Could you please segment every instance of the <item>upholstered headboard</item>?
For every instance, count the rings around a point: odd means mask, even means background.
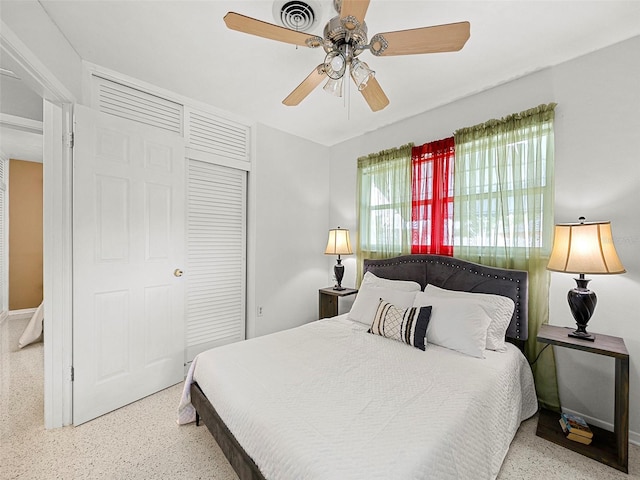
[[[486,266],[446,256],[435,255],[415,254],[380,260],[364,260],[364,272],[368,271],[379,277],[394,280],[411,280],[419,283],[423,290],[428,283],[445,289],[479,293],[499,294],[511,298],[515,304],[514,314],[505,336],[516,343],[524,342],[528,337],[528,271],[512,270]]]

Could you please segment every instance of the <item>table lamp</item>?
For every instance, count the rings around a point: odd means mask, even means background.
[[[353,253],[351,248],[348,229],[343,229],[339,228],[329,230],[329,236],[327,246],[325,251],[325,255],[338,255],[337,264],[333,267],[337,285],[333,289],[340,291],[346,289],[340,285],[344,274],[344,265],[341,264],[341,259],[340,255],[349,255]]]
[[[553,271],[568,273],[578,273],[579,277],[575,279],[577,287],[569,291],[567,297],[571,312],[577,324],[577,329],[567,335],[569,336],[591,341],[595,340],[595,336],[586,331],[587,325],[595,309],[597,298],[595,293],[587,288],[590,279],[585,278],[585,274],[616,274],[626,272],[617,254],[613,241],[610,222],[585,222],[585,217],[579,217],[579,223],[556,224],[555,229],[553,246],[547,269]]]

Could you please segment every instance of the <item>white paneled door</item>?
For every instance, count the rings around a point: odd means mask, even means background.
[[[73,325],[73,423],[77,425],[182,381],[185,343],[184,288],[180,270],[184,268],[185,218],[185,163],[184,140],[179,136],[76,105],[73,186],[73,262],[74,266]]]

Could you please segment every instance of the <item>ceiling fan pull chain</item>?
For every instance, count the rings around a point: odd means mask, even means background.
[[[347,81],[347,93],[345,101],[346,101],[347,115],[347,120],[350,121],[350,109],[351,89],[351,82]]]

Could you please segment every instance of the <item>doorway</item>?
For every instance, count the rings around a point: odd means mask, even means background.
[[[26,85],[3,54],[0,60],[0,149],[2,160],[2,220],[0,238],[0,271],[0,312],[35,309],[42,300],[42,169],[43,153],[42,142],[43,98]],[[14,209],[5,211],[12,206],[8,196],[13,194]],[[14,249],[8,250],[11,240],[15,242]],[[14,181],[13,189],[8,188],[12,177]],[[8,287],[13,280],[13,289]],[[13,218],[13,229],[9,224]]]
[[[38,384],[29,392],[37,394],[36,404],[43,403],[44,365],[42,344],[32,345],[26,350],[21,348],[42,338],[42,321],[32,329],[28,329],[31,325],[29,321],[38,310],[43,298],[43,139],[43,98],[32,90],[13,69],[6,56],[2,54],[0,62],[0,148],[1,155],[0,188],[0,311],[5,318],[2,330],[5,336],[2,340],[5,353],[2,357],[3,369],[11,375],[15,361],[10,358],[16,357],[38,367],[30,373]]]
[[[44,333],[44,394],[45,428],[54,428],[70,424],[72,416],[71,376],[70,371],[72,353],[71,304],[71,161],[70,140],[66,132],[70,132],[72,106],[76,99],[14,34],[7,28],[0,30],[0,65],[2,73],[2,122],[18,123],[21,133],[32,133],[34,122],[38,124],[39,141],[35,150],[43,162],[44,201],[43,226],[44,250],[43,254],[44,316],[47,327]],[[30,95],[40,112],[41,122],[31,120],[15,112],[27,105],[24,95]],[[9,81],[20,87],[21,95],[11,94],[11,100],[7,100],[10,90],[6,87]],[[2,135],[2,144],[4,149],[9,138]],[[2,306],[7,308],[5,286]],[[4,111],[10,108],[15,109],[13,115]]]

